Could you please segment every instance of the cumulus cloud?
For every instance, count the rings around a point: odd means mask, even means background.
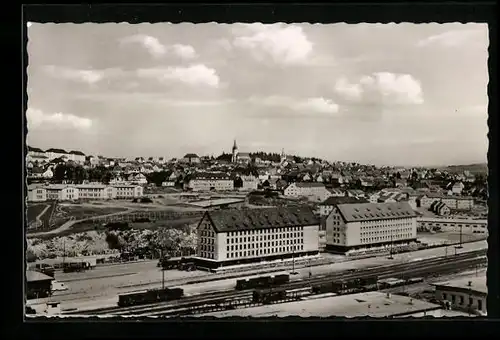
[[[215,69],[208,67],[202,64],[197,64],[186,67],[169,67],[165,68],[143,69],[137,70],[137,76],[144,78],[151,78],[163,81],[167,81],[176,80],[191,85],[204,85],[212,87],[219,87],[220,81]]]
[[[275,24],[269,25],[258,23],[253,24],[239,25],[233,30],[233,34],[238,35],[233,41],[234,46],[241,49],[249,51],[258,61],[267,61],[269,58],[276,63],[287,65],[298,64],[306,62],[310,56],[313,49],[313,45],[306,35],[301,27],[293,25],[289,25]]]
[[[28,123],[28,129],[36,129],[46,127],[60,129],[67,129],[86,130],[92,127],[92,120],[85,118],[79,117],[71,114],[57,113],[47,114],[40,110],[31,108],[27,108],[26,116]]]
[[[462,46],[473,38],[484,32],[481,30],[451,30],[435,35],[433,35],[419,41],[417,44],[418,47],[422,47],[430,45],[439,45],[447,47],[453,47]]]
[[[122,44],[128,44],[132,43],[141,44],[152,56],[156,58],[160,58],[170,53],[171,53],[183,59],[193,59],[197,57],[196,51],[193,46],[189,45],[181,44],[175,44],[168,46],[163,44],[155,37],[140,34],[126,37],[120,40]]]
[[[339,110],[339,105],[332,101],[334,100],[321,97],[316,97],[298,100],[293,98],[281,96],[271,96],[267,97],[252,97],[249,99],[250,103],[273,107],[285,107],[295,111],[306,115],[310,113],[329,114],[336,114]]]
[[[195,50],[192,46],[188,45],[179,44],[175,44],[171,46],[171,48],[174,54],[184,59],[193,59],[197,57]]]
[[[166,47],[156,38],[151,36],[146,35],[138,34],[121,39],[121,43],[126,44],[133,43],[137,43],[142,45],[152,56],[157,57],[161,57],[165,55],[167,51]]]
[[[90,85],[98,83],[106,77],[110,76],[114,76],[120,74],[122,70],[116,69],[92,70],[71,69],[71,68],[60,67],[52,65],[49,65],[44,67],[45,72],[51,76],[56,78],[65,79],[78,82],[86,83]]]
[[[357,83],[350,83],[346,78],[342,78],[337,81],[334,90],[342,97],[348,100],[363,101],[381,100],[385,104],[423,104],[423,93],[420,82],[408,74],[397,74],[386,72],[380,72],[361,77]]]

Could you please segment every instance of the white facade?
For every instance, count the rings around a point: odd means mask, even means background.
[[[203,191],[209,191],[213,190],[218,191],[230,191],[234,190],[234,181],[228,177],[214,176],[207,175],[203,177],[202,176],[198,176],[190,180],[188,186],[191,190],[196,192]]]
[[[63,201],[67,200],[92,199],[138,198],[143,196],[143,190],[142,186],[121,184],[110,185],[90,184],[69,185],[63,184],[51,184],[53,185],[39,186],[35,186],[29,189],[28,190],[28,201],[33,202],[51,200],[58,200]]]
[[[444,218],[436,218],[419,217],[417,220],[417,225],[419,229],[428,229],[437,228],[440,230],[448,232],[458,232],[462,231],[463,234],[488,234],[488,230],[487,226],[488,224],[487,220],[460,219]]]
[[[353,222],[345,222],[337,207],[334,208],[326,220],[326,244],[330,245],[348,247],[366,246],[379,243],[397,242],[407,240],[414,240],[417,236],[417,226],[416,217],[394,218],[371,220],[364,220]]]
[[[256,190],[258,187],[259,181],[253,176],[243,176],[241,177],[243,185],[242,186],[242,190]]]
[[[289,254],[293,252],[319,251],[319,225],[304,226],[298,227],[286,227],[278,228],[268,227],[261,229],[256,229],[225,232],[217,233],[212,226],[210,221],[205,217],[198,229],[198,237],[197,256],[218,261],[235,260],[253,258],[257,259],[269,256]]]
[[[309,200],[317,202],[323,202],[328,198],[332,196],[332,193],[326,189],[324,185],[319,183],[291,183],[284,191],[284,195],[291,197],[307,197]]]

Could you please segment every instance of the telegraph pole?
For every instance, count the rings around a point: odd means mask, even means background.
[[[162,259],[163,261],[163,249],[160,249],[160,259],[162,275],[162,290],[166,289],[165,288],[165,281],[164,274],[165,270],[163,266]]]
[[[393,230],[391,227],[390,231],[391,233],[390,237],[391,235],[390,242],[391,242],[390,245],[390,253],[388,259],[393,259],[392,252],[393,248],[392,250],[393,244]]]

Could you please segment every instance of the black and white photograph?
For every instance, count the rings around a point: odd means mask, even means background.
[[[27,82],[25,183],[25,317],[75,318],[92,316],[185,318],[345,317],[354,318],[487,317],[488,183],[488,25],[484,23],[311,24],[307,23],[51,23],[27,22]]]

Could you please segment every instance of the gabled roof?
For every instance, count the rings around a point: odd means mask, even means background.
[[[75,150],[69,152],[69,154],[71,154],[85,156],[85,154],[83,152],[79,151],[73,151]]]
[[[204,218],[208,218],[217,232],[223,232],[247,230],[265,229],[283,227],[291,227],[315,225],[320,224],[309,207],[274,207],[272,208],[246,209],[229,209],[217,211],[212,211],[206,212]]]
[[[304,188],[320,187],[324,187],[326,186],[322,183],[314,182],[297,182],[295,183],[297,187]]]
[[[318,205],[329,206],[334,206],[340,204],[344,204],[363,203],[368,203],[367,199],[353,197],[343,196],[339,197],[331,196],[321,203]]]
[[[340,213],[346,222],[355,222],[371,220],[379,220],[401,218],[417,217],[411,206],[406,202],[397,202],[395,203],[372,203],[350,204],[341,204],[337,206]]]
[[[199,158],[199,156],[193,153],[189,153],[185,155],[184,158]]]

